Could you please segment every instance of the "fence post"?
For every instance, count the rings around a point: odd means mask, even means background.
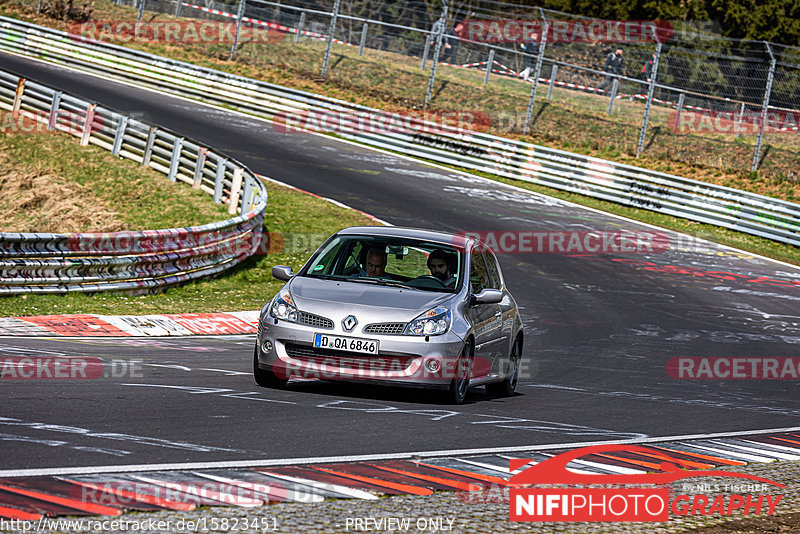
[[[88,144],[92,129],[92,125],[94,121],[95,110],[96,104],[89,104],[86,113],[80,145],[81,146],[87,146]]]
[[[658,41],[653,61],[652,71],[648,91],[644,116],[639,139],[636,156],[638,157],[644,148],[645,137],[649,119],[649,115],[657,77],[660,55],[662,48],[662,43]]]
[[[735,138],[738,138],[739,134],[740,134],[741,126],[745,109],[745,104],[746,103],[742,102],[740,107],[740,111],[739,116],[737,121],[737,125]]]
[[[680,116],[682,112],[682,108],[684,104],[685,97],[685,93],[680,93],[678,102],[677,107],[677,111],[673,127],[673,132],[678,132]]]
[[[763,139],[764,130],[766,123],[769,104],[774,76],[774,72],[776,64],[776,60],[774,55],[768,42],[765,43],[766,48],[770,56],[770,69],[768,73],[766,89],[762,106],[761,120],[759,124],[759,131],[751,172],[757,171],[761,147]]]
[[[234,40],[230,52],[229,56],[229,60],[233,59],[238,43],[243,15],[245,10],[245,6],[246,0],[240,0],[237,13]]]
[[[238,203],[242,191],[243,170],[241,167],[237,166],[234,171],[230,195],[228,203],[228,214],[235,214],[238,208]]]
[[[121,150],[122,144],[127,127],[129,119],[126,115],[120,118],[111,151],[112,155],[118,156]]]
[[[174,15],[175,17],[179,17],[181,13],[182,1],[183,0],[177,0],[176,5],[176,7]]]
[[[157,128],[156,126],[150,126],[148,133],[148,137],[143,154],[142,162],[141,167],[147,167],[149,166],[152,154],[152,149],[154,144]]]
[[[196,159],[195,170],[192,188],[198,191],[201,187],[206,157],[209,148],[200,147],[198,150],[197,161]]]
[[[523,134],[527,135],[529,131],[535,99],[535,96],[538,84],[538,80],[540,75],[543,58],[546,48],[547,36],[549,29],[549,25],[542,9],[539,8],[540,13],[544,23],[544,30],[542,34],[539,52],[537,60],[536,68],[526,115],[525,123],[523,129]]]
[[[225,173],[228,161],[227,158],[217,159],[216,173],[215,176],[215,183],[213,201],[216,203],[220,203],[222,200],[223,189]]]
[[[619,79],[615,77],[612,82],[612,87],[610,93],[610,97],[607,111],[607,115],[611,115],[616,97],[617,92],[619,83]]]
[[[184,138],[176,138],[173,147],[168,175],[169,180],[173,182],[177,181],[176,177],[178,172],[180,162],[180,158],[183,146]]]
[[[137,20],[136,25],[137,29],[143,17],[143,14],[145,6],[146,0],[139,0],[138,11]]]
[[[335,0],[334,9],[332,15],[327,45],[322,68],[321,77],[325,78],[327,73],[330,55],[338,17],[338,12],[340,4],[340,0]]]
[[[436,72],[440,54],[444,34],[446,27],[447,13],[448,7],[446,1],[442,0],[443,4],[443,11],[440,19],[441,23],[436,39],[436,43],[434,52],[433,63],[429,78],[424,105],[424,109],[426,109],[430,101],[435,80]]]
[[[494,61],[495,49],[490,49],[489,55],[486,67],[485,76],[484,75],[483,85],[486,85],[489,79],[493,65]]]
[[[42,3],[43,3],[43,0],[38,0],[37,8],[36,13],[37,16],[40,15]]]
[[[365,46],[368,30],[368,23],[364,21],[364,24],[362,28],[362,31],[360,43],[358,55],[360,58],[363,54],[363,51]]]
[[[51,105],[48,123],[48,130],[55,130],[57,125],[58,112],[59,110],[62,95],[62,91],[54,91],[51,102]]]
[[[296,45],[299,41],[300,37],[301,34],[304,30],[306,14],[305,12],[301,12],[301,13],[298,25],[297,32],[295,35],[294,42]]]
[[[547,100],[551,100],[555,82],[558,70],[558,65],[553,64],[551,70],[551,75],[548,90],[547,96]]]
[[[25,78],[19,78],[17,83],[15,92],[15,96],[12,108],[12,116],[15,120],[19,115],[21,106],[21,102],[24,91],[26,80]]]
[[[426,65],[427,59],[430,49],[430,41],[433,35],[429,32],[425,32],[425,42],[423,54],[421,64],[421,70],[424,71]]]

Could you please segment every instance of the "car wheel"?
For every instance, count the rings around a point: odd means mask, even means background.
[[[271,369],[263,369],[259,367],[258,356],[258,348],[257,345],[254,352],[253,367],[253,372],[255,381],[260,387],[277,388],[279,389],[285,387],[288,382],[288,379],[284,379],[277,377]]]
[[[462,404],[466,399],[473,362],[474,353],[474,349],[471,341],[468,341],[465,345],[460,356],[456,362],[455,369],[456,376],[451,381],[446,394],[446,399],[449,404]]]
[[[494,396],[509,396],[513,394],[516,388],[518,379],[521,356],[521,344],[518,338],[514,343],[509,359],[509,372],[502,382],[486,385],[487,394]]]

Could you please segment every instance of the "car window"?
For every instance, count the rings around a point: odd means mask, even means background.
[[[502,283],[497,260],[493,253],[485,249],[482,253],[487,264],[489,283],[490,283],[489,287],[493,289],[502,289]]]
[[[470,271],[470,282],[472,285],[472,292],[477,293],[484,289],[490,287],[490,283],[486,266],[482,253],[478,247],[474,247],[471,254]]]

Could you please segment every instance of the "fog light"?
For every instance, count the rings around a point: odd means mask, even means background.
[[[441,369],[441,365],[439,361],[435,359],[428,359],[425,364],[426,369],[430,372],[435,373],[439,371]]]
[[[271,341],[266,339],[262,341],[262,352],[267,353],[271,352],[273,347],[273,345]]]

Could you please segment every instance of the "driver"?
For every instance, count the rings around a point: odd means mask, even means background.
[[[368,251],[366,259],[366,269],[368,277],[381,277],[386,275],[385,270],[387,263],[387,255],[384,249],[373,247]]]
[[[427,265],[430,271],[431,275],[440,280],[442,284],[449,288],[455,287],[456,279],[451,271],[449,261],[449,256],[443,249],[435,249],[430,254],[427,261]]]

